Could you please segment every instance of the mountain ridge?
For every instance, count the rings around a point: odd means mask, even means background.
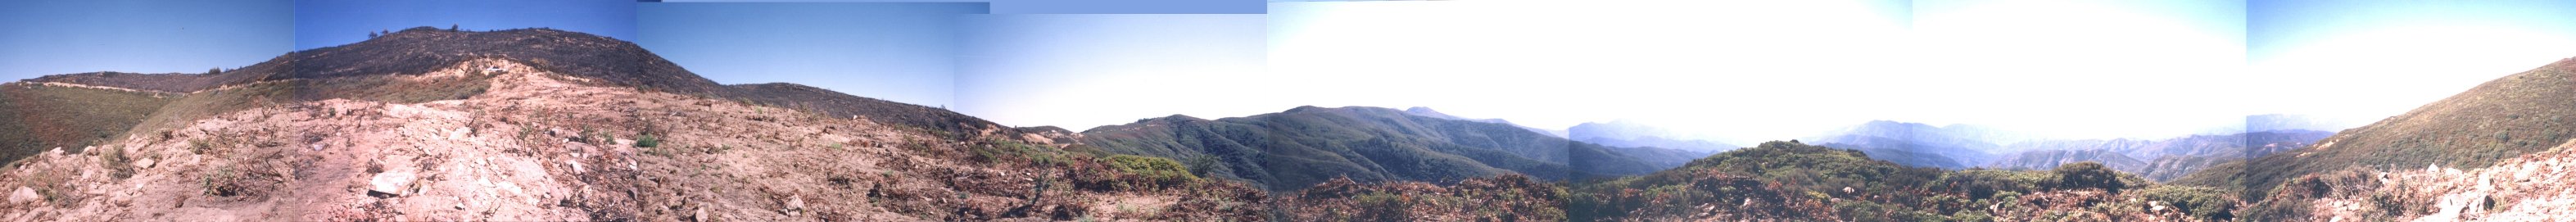
[[[1453,181],[1465,178],[1514,173],[1549,180],[1563,180],[1642,173],[1662,168],[1656,164],[1678,165],[1681,160],[1668,156],[1650,156],[1658,161],[1641,160],[1629,153],[1653,151],[1648,148],[1616,148],[1571,141],[1507,124],[1423,116],[1396,109],[1360,106],[1332,108],[1301,106],[1280,112],[1210,120],[1180,115],[1142,119],[1128,124],[1101,126],[1084,131],[1081,144],[1111,153],[1163,157],[1199,163],[1192,167],[1211,177],[1245,180],[1269,185],[1272,190],[1300,189],[1338,177],[1371,183],[1389,181]]]

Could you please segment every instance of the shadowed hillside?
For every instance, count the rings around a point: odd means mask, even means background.
[[[61,147],[75,150],[109,141],[115,136],[125,132],[174,99],[168,93],[85,87],[71,85],[24,82],[0,83],[0,133],[0,154],[0,162],[13,161],[46,149]]]

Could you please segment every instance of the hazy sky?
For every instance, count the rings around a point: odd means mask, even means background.
[[[2576,55],[2576,1],[2385,1],[2318,3],[2307,1],[2264,1],[2249,2],[2249,64],[2253,74],[2247,81],[2265,83],[2251,88],[2300,99],[2271,100],[2252,106],[2265,112],[2314,113],[2365,123],[2399,114],[2503,76],[2524,71]]]
[[[643,37],[636,43],[698,74],[725,84],[784,82],[804,84],[860,96],[931,106],[955,105],[954,98],[961,15],[986,13],[985,3],[639,3],[637,24]]]
[[[341,45],[365,40],[370,31],[392,31],[421,26],[444,28],[454,25],[467,30],[485,30],[541,27],[593,34],[629,41],[635,40],[635,2],[620,0],[559,0],[537,1],[494,0],[300,0],[295,2],[295,45],[297,50]]]
[[[215,67],[236,68],[267,60],[293,50],[294,15],[292,1],[146,1],[124,0],[30,0],[26,1],[0,1],[0,31],[0,53],[0,81],[12,81],[45,75],[105,71],[152,73],[201,73]]]
[[[1560,128],[1583,122],[1629,119],[1749,141],[1796,137],[1876,119],[1945,124],[1982,124],[2058,137],[2169,137],[2241,124],[2245,115],[2268,113],[2311,114],[2364,122],[2399,113],[2488,80],[2572,55],[2569,17],[2576,15],[2566,3],[2405,3],[2186,1],[1826,1],[1765,2],[1541,1],[1319,2],[1272,3],[1269,67],[1310,90],[1278,100],[1317,105],[1430,106],[1459,116],[1508,119],[1540,128]]]

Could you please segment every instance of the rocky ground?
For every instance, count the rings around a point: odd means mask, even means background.
[[[1257,220],[1267,209],[1263,194],[1239,183],[1202,180],[1156,184],[1107,166],[1090,155],[1059,151],[1059,145],[1023,139],[1031,135],[972,135],[967,139],[946,139],[915,129],[882,125],[862,117],[831,117],[731,101],[585,84],[594,80],[556,75],[506,61],[486,60],[468,64],[496,64],[513,72],[480,72],[485,67],[464,65],[412,78],[430,79],[488,75],[492,85],[486,93],[465,99],[403,104],[338,99],[297,103],[232,112],[169,129],[143,130],[102,146],[49,151],[8,165],[0,174],[0,189],[12,195],[0,208],[0,221],[285,221],[443,220],[563,221],[568,220],[741,221],[1159,220]]]
[[[2387,220],[2438,221],[2510,221],[2565,220],[2564,215],[2576,214],[2576,188],[2565,184],[2576,179],[2576,139],[2547,151],[2521,156],[2487,168],[2468,170],[2432,166],[2416,169],[2381,170],[2354,169],[2330,175],[2291,181],[2291,188],[2275,197],[2316,197],[2306,205],[2313,212],[2308,219],[2322,221]]]

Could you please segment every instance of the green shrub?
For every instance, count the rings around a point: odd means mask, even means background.
[[[2159,201],[2174,209],[2204,220],[2217,221],[2234,220],[2233,212],[2237,209],[2236,201],[2228,196],[2228,192],[2212,188],[2188,186],[2159,186],[2141,191],[2142,198],[2151,201]]]
[[[653,147],[657,147],[660,142],[659,137],[653,135],[647,134],[640,134],[635,137],[636,138],[635,147],[644,147],[648,148]]]
[[[2086,161],[2061,165],[2053,170],[2056,178],[2054,188],[2065,189],[2098,188],[2115,193],[2129,185],[2120,178],[2121,174],[2097,162]]]
[[[1178,162],[1165,158],[1130,155],[1113,155],[1108,158],[1110,165],[1115,168],[1124,172],[1137,175],[1157,185],[1167,187],[1181,184],[1199,179],[1188,171],[1186,167]]]
[[[219,196],[233,196],[240,195],[244,191],[245,187],[238,183],[242,176],[230,165],[218,167],[213,173],[204,175],[200,177],[200,184],[204,194]]]

